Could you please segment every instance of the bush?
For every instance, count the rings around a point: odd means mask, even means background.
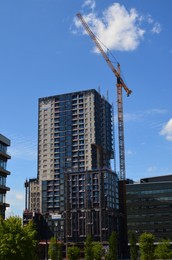
[[[75,260],[79,259],[80,253],[80,249],[76,246],[71,246],[73,247],[69,247],[67,251],[67,255],[69,259],[70,260]]]

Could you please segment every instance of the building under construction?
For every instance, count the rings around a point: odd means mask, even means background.
[[[39,99],[38,151],[38,171],[37,180],[30,180],[27,186],[26,196],[29,202],[26,210],[39,212],[45,216],[49,224],[56,233],[57,236],[67,244],[70,242],[83,243],[87,235],[91,234],[94,240],[106,243],[112,231],[117,231],[119,235],[119,239],[122,246],[119,250],[121,256],[127,256],[127,249],[126,196],[126,185],[124,134],[123,107],[122,90],[124,90],[128,97],[132,92],[125,84],[121,76],[119,63],[117,63],[117,70],[102,47],[102,45],[92,31],[80,13],[77,16],[83,27],[95,44],[115,76],[117,81],[118,136],[119,148],[119,183],[115,167],[113,172],[111,169],[111,159],[115,160],[113,147],[115,147],[113,138],[114,128],[112,108],[111,104],[95,90],[90,90],[53,96],[42,98]],[[119,193],[118,190],[118,182],[119,184]]]
[[[47,213],[53,227],[55,222],[58,222],[58,237],[67,242],[83,242],[88,234],[92,235],[94,240],[107,242],[112,231],[117,229],[118,193],[118,181],[116,173],[111,170],[111,161],[114,157],[113,144],[112,107],[110,103],[95,90],[87,90],[78,92],[71,93],[47,97],[39,99],[38,146],[38,173],[37,180],[31,179],[27,185],[27,191],[26,196],[28,199],[26,211],[37,212],[47,216]]]

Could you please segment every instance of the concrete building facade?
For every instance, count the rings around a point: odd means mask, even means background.
[[[35,212],[40,213],[40,189],[39,182],[37,178],[31,178],[33,179],[29,179],[29,181],[26,180],[25,184],[26,192],[26,196],[25,194],[26,199],[26,203],[25,204],[26,208],[24,208],[30,212]]]
[[[112,127],[112,105],[94,89],[83,91],[65,94],[42,98],[39,99],[38,132],[38,173],[36,185],[31,182],[30,188],[39,185],[39,192],[36,197],[40,196],[40,208],[36,209],[43,215],[49,214],[53,220],[57,218],[60,222],[60,235],[69,241],[74,242],[81,242],[85,240],[87,234],[92,234],[95,240],[107,241],[111,232],[116,229],[117,221],[118,199],[118,179],[116,173],[111,170],[111,161],[114,157]],[[33,206],[34,200],[30,192],[29,206],[30,210],[34,210]]]

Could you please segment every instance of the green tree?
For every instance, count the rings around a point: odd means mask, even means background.
[[[85,258],[85,260],[92,260],[94,259],[93,252],[93,247],[92,236],[90,235],[89,234],[86,238],[84,250]]]
[[[62,247],[61,243],[58,242],[58,244],[56,239],[57,238],[53,237],[50,239],[50,243],[49,247],[48,252],[49,257],[53,260],[61,260],[63,259],[62,254]]]
[[[75,260],[79,259],[80,253],[80,249],[76,246],[71,246],[73,247],[68,247],[67,254],[67,255],[69,259],[70,260]]]
[[[136,235],[134,231],[130,231],[132,232],[129,232],[129,236],[130,248],[130,256],[131,260],[137,260],[138,256],[138,248],[136,243],[137,243]]]
[[[93,251],[93,255],[95,260],[101,260],[101,258],[103,251],[103,247],[101,243],[99,242],[93,242],[93,249],[92,247]]]
[[[58,253],[58,260],[63,260],[63,256],[62,247],[62,243],[60,242],[57,243]]]
[[[50,240],[49,248],[48,249],[48,253],[49,257],[53,260],[55,260],[57,255],[57,247],[56,238],[54,237],[53,236]]]
[[[37,232],[31,220],[26,226],[22,226],[22,222],[21,218],[17,217],[10,217],[5,220],[1,219],[0,220],[0,260],[20,260],[24,259],[27,260],[34,259],[32,260],[37,259],[37,255],[36,254],[37,250],[38,242],[36,238]]]
[[[107,260],[117,260],[118,255],[117,251],[118,253],[117,246],[117,233],[114,231],[113,231],[109,239],[109,251],[105,257]]]
[[[170,242],[167,240],[163,240],[156,246],[155,251],[155,253],[154,254],[156,259],[172,259],[172,253],[170,247]]]
[[[141,256],[141,260],[153,260],[154,258],[154,235],[150,233],[144,233],[140,236],[139,243],[140,250]]]

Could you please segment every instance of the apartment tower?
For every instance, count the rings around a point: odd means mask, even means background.
[[[94,89],[89,90],[47,97],[39,99],[38,146],[38,179],[40,194],[40,208],[36,210],[45,215],[49,214],[54,220],[58,220],[59,231],[58,235],[71,242],[80,242],[84,241],[87,234],[93,234],[94,240],[107,241],[109,234],[116,229],[116,214],[118,207],[118,197],[117,176],[115,172],[111,170],[111,160],[114,156],[113,147],[112,122],[112,105]]]

